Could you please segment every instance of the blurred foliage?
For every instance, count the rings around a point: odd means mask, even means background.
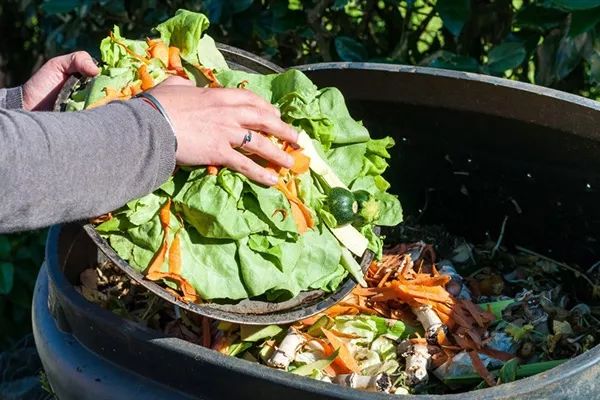
[[[4,0],[0,6],[0,32],[4,40],[0,45],[0,66],[5,75],[5,84],[15,84],[23,81],[44,58],[78,49],[85,49],[97,55],[97,45],[114,24],[119,24],[126,36],[143,37],[151,27],[173,14],[176,9],[183,8],[205,12],[212,22],[210,34],[218,40],[261,55],[283,66],[324,61],[365,61],[421,65],[496,75],[596,97],[596,84],[600,79],[600,0],[308,0],[206,0],[202,1],[180,0],[159,1],[153,0]]]
[[[0,6],[0,85],[8,86],[22,83],[47,57],[84,48],[98,57],[98,43],[116,23],[127,37],[143,37],[149,30],[181,8],[205,12],[212,22],[209,33],[219,41],[256,53],[284,66],[325,61],[363,61],[419,65],[484,73],[556,88],[594,98],[598,97],[597,84],[600,80],[600,0],[260,0],[166,0],[2,0]],[[0,237],[0,338],[0,345],[25,329],[29,322],[28,305],[36,267],[41,263],[42,247],[39,233]]]
[[[43,260],[46,231],[37,231],[8,235],[0,235],[0,352],[14,344],[20,338],[31,330],[31,300],[37,272]]]

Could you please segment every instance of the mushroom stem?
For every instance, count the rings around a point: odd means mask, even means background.
[[[408,339],[399,344],[398,349],[398,353],[406,358],[405,365],[405,371],[407,375],[408,383],[411,386],[427,382],[428,378],[428,374],[427,370],[430,364],[431,356],[428,350],[427,344],[423,343],[411,343]]]
[[[392,387],[392,383],[390,377],[386,373],[382,373],[372,376],[367,376],[354,373],[349,374],[341,374],[336,376],[333,380],[334,383],[344,386],[356,389],[360,389],[368,391],[372,391],[389,393]]]
[[[275,368],[286,369],[294,359],[297,353],[302,346],[306,342],[306,338],[294,328],[290,327],[286,335],[277,349],[273,353],[267,362],[268,365]]]

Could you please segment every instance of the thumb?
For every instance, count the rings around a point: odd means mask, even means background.
[[[77,73],[79,73],[85,76],[91,77],[95,76],[99,74],[100,70],[90,55],[90,54],[84,51],[78,51],[61,57],[60,63],[63,70],[66,74],[71,75]]]

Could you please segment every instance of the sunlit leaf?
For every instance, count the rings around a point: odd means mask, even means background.
[[[516,42],[507,42],[494,47],[488,52],[488,63],[487,65],[491,73],[496,74],[500,74],[507,70],[515,68],[522,64],[526,57],[526,51],[522,43]]]

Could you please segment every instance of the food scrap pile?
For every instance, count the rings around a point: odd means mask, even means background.
[[[366,274],[367,287],[358,287],[341,302],[320,314],[291,325],[249,326],[213,320],[180,310],[147,292],[124,277],[108,263],[83,272],[81,289],[83,295],[123,316],[148,325],[165,333],[218,351],[225,354],[304,376],[362,390],[392,393],[453,393],[491,386],[543,372],[589,349],[598,343],[597,332],[600,327],[600,311],[593,298],[593,289],[582,273],[574,276],[572,268],[525,249],[510,252],[503,248],[493,249],[491,245],[473,246],[456,239],[451,253],[437,255],[435,247],[422,242],[402,243],[385,248],[382,260],[373,263]],[[575,281],[588,282],[587,289],[569,287],[564,282]]]
[[[318,89],[301,71],[291,70],[279,74],[263,75],[231,70],[206,31],[209,21],[204,15],[180,9],[175,16],[155,28],[161,37],[144,40],[131,40],[122,37],[117,27],[100,45],[103,63],[101,74],[73,92],[66,106],[67,110],[89,109],[117,100],[126,100],[174,75],[190,79],[198,86],[242,88],[260,95],[279,109],[284,120],[300,132],[299,147],[276,139],[267,132],[261,132],[294,158],[296,164],[289,169],[266,165],[279,175],[279,183],[273,188],[264,187],[231,170],[217,166],[181,168],[154,193],[132,201],[120,209],[97,220],[97,229],[121,257],[151,280],[162,282],[166,288],[184,302],[210,301],[233,302],[250,298],[273,302],[288,300],[303,291],[317,289],[333,293],[350,274],[359,282],[362,278],[358,261],[368,249],[381,257],[382,240],[374,231],[375,226],[394,226],[403,219],[399,200],[387,191],[390,185],[381,175],[388,166],[389,149],[394,143],[391,138],[373,139],[365,127],[350,116],[341,92],[334,88]]]

